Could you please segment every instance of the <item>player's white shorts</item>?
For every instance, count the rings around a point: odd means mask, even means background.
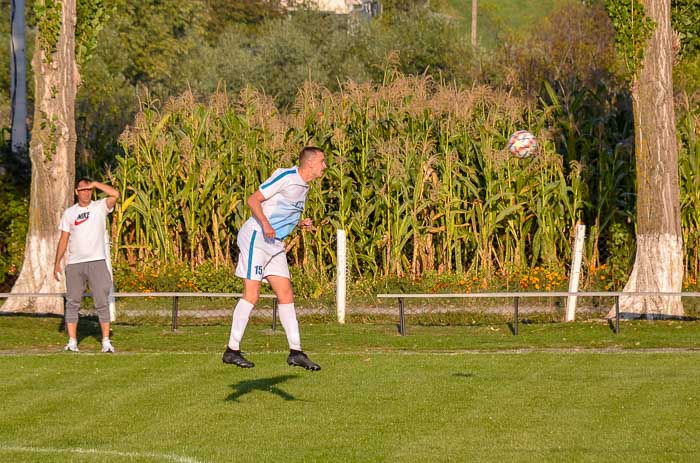
[[[253,219],[249,219],[242,227],[237,236],[237,243],[240,251],[235,275],[245,279],[261,281],[269,276],[281,276],[289,279],[290,277],[284,242],[280,240],[267,240]]]

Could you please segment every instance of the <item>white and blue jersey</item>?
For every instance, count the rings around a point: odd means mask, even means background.
[[[262,203],[262,211],[275,231],[276,239],[272,240],[265,239],[262,228],[256,218],[252,217],[246,221],[238,232],[237,241],[239,249],[239,257],[235,274],[244,279],[262,281],[268,276],[278,276],[286,278],[290,278],[283,239],[287,237],[294,229],[300,220],[304,207],[308,191],[308,184],[299,176],[297,167],[285,169],[278,169],[260,186],[259,190],[265,199]]]
[[[265,199],[262,203],[262,211],[275,231],[277,239],[283,240],[292,232],[299,222],[303,213],[309,186],[298,173],[298,167],[283,169],[278,169],[260,186],[259,190]],[[259,230],[263,230],[254,218]]]

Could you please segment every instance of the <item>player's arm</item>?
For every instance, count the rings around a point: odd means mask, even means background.
[[[57,281],[60,281],[60,274],[62,273],[61,262],[67,248],[70,233],[65,231],[61,231],[61,235],[58,243],[56,253],[54,267],[54,276]]]
[[[107,198],[106,202],[109,210],[111,210],[115,205],[120,195],[118,191],[114,188],[106,184],[99,182],[93,181],[89,186],[89,187],[98,189],[103,192],[107,194]]]
[[[299,226],[302,230],[307,231],[315,231],[316,229],[311,218],[305,218],[299,222]]]
[[[247,203],[253,215],[261,225],[263,229],[263,233],[266,238],[271,239],[275,239],[275,231],[266,216],[263,214],[262,203],[265,199],[265,198],[259,189],[248,198]]]

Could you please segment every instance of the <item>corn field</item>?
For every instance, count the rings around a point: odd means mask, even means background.
[[[459,89],[421,77],[397,76],[381,85],[347,84],[336,93],[309,82],[299,91],[293,110],[283,115],[268,97],[248,88],[236,96],[217,93],[207,102],[198,102],[189,92],[159,107],[145,101],[133,125],[121,135],[122,153],[109,179],[123,194],[112,221],[114,262],[133,265],[143,261],[164,264],[186,262],[193,268],[206,261],[231,266],[237,257],[235,234],[249,215],[245,201],[276,168],[294,165],[300,148],[310,143],[327,152],[328,169],[323,179],[311,186],[305,213],[318,226],[315,232],[295,232],[287,242],[289,262],[326,281],[335,275],[335,229],[347,230],[349,273],[355,278],[419,278],[426,272],[468,272],[484,276],[539,265],[563,269],[570,263],[574,225],[580,220],[590,226],[585,258],[590,266],[599,263],[608,226],[633,214],[634,168],[631,151],[613,140],[630,135],[617,127],[604,147],[596,134],[566,122],[575,109],[569,100],[538,105],[487,87]],[[680,121],[682,212],[688,271],[696,275],[699,269],[700,221],[700,156],[697,115],[688,114]],[[536,133],[540,147],[535,157],[521,161],[509,155],[506,148],[509,135],[520,128]],[[599,124],[590,123],[590,131],[600,130]]]

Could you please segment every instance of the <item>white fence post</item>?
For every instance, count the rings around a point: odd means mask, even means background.
[[[568,291],[569,293],[578,292],[580,273],[582,261],[583,248],[585,236],[585,225],[577,223],[576,227],[574,247]],[[567,300],[566,317],[565,321],[569,322],[575,320],[575,315],[577,300],[577,296],[568,296]]]
[[[116,301],[114,295],[115,291],[113,269],[111,261],[111,237],[109,232],[106,228],[104,231],[104,241],[105,249],[106,263],[112,282],[108,298],[108,303],[110,318],[111,323],[116,321]]]
[[[112,284],[108,298],[108,302],[110,317],[110,321],[112,322],[116,321],[116,300],[114,296],[114,287]]]
[[[337,229],[337,267],[336,298],[338,322],[341,324],[345,324],[346,294],[346,271],[347,267],[346,236],[345,230]]]

